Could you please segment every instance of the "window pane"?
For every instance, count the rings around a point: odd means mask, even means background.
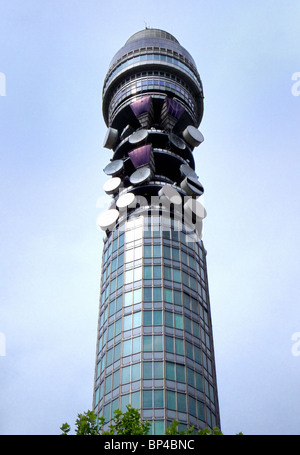
[[[171,337],[167,336],[165,337],[166,343],[166,351],[169,352],[173,353],[174,349],[174,347],[173,338]]]
[[[198,415],[198,419],[205,420],[204,405],[202,402],[198,402],[197,400],[197,407]]]
[[[182,329],[183,329],[183,320],[182,315],[174,313],[176,314],[174,314],[175,322],[175,328]]]
[[[136,363],[138,364],[133,364],[132,367],[132,376],[131,380],[134,381],[139,380],[141,378],[140,369],[140,363]]]
[[[144,362],[143,365],[143,378],[146,379],[152,379],[152,362]]]
[[[140,404],[140,391],[137,392],[133,393],[132,392],[131,399],[131,406],[136,409],[139,409],[141,405]]]
[[[122,384],[124,384],[130,382],[130,366],[127,366],[122,368]]]
[[[133,338],[132,343],[132,354],[133,354],[141,352],[141,338],[140,336],[138,337]]]
[[[151,334],[150,336],[147,336],[147,335],[143,337],[143,341],[144,351],[152,351],[152,338]]]
[[[160,335],[154,335],[154,351],[161,351],[163,349],[162,344],[162,336]]]
[[[137,267],[139,268],[134,269],[134,281],[138,281],[142,279],[142,267]]]
[[[152,325],[152,311],[144,311],[143,315],[143,319],[144,325],[148,326]]]
[[[159,245],[154,245],[153,248],[153,256],[156,257],[161,257],[161,246]]]
[[[124,305],[127,306],[132,305],[132,294],[134,293],[130,292],[126,292],[128,293],[125,293],[124,300]]]
[[[131,270],[129,270],[125,272],[125,284],[130,283],[133,281],[133,269]]]
[[[160,279],[161,277],[161,266],[153,266],[153,278],[156,279]]]
[[[113,377],[113,388],[119,387],[119,386],[120,370],[116,370],[118,371],[114,372]]]
[[[141,302],[142,298],[142,289],[140,288],[141,289],[134,290],[133,295],[134,304]]]
[[[155,379],[159,379],[163,378],[163,362],[154,362],[154,377]]]
[[[156,310],[153,312],[154,320],[154,325],[162,325],[162,311]]]
[[[133,314],[133,322],[132,327],[135,328],[140,326],[141,324],[141,312],[137,312]]]
[[[169,267],[164,267],[164,278],[168,280],[169,280],[173,279],[171,277],[171,268]]]
[[[184,355],[184,349],[183,340],[179,339],[176,338],[175,341],[175,347],[176,353],[180,355]]]
[[[128,330],[132,328],[132,316],[131,314],[129,315],[124,317],[124,321],[123,324],[124,330]]]
[[[154,287],[153,292],[153,299],[156,301],[161,301],[162,299],[162,297],[161,288]]]
[[[144,279],[152,279],[152,266],[144,266]]]
[[[175,393],[176,392],[171,391],[167,391],[167,408],[172,410],[176,410]]]
[[[167,311],[165,313],[165,322],[166,326],[173,327],[173,313],[171,313]]]
[[[178,393],[177,396],[178,407],[178,411],[182,412],[186,412],[186,395],[181,393]]]
[[[178,364],[176,364],[176,378],[178,382],[185,382],[185,369],[184,365]]]
[[[174,363],[167,362],[166,365],[166,379],[173,380],[175,380],[175,367]]]
[[[163,390],[155,390],[154,393],[154,407],[157,408],[163,408],[164,406],[164,399]]]
[[[152,390],[148,391],[143,391],[143,408],[147,409],[148,408],[152,408]]]
[[[131,354],[131,340],[125,340],[127,341],[123,341],[123,356],[126,356]]]
[[[181,281],[181,275],[180,270],[176,269],[173,269],[173,280],[176,282],[180,283]]]
[[[148,287],[144,288],[144,300],[147,301],[152,301],[152,288],[146,288]]]

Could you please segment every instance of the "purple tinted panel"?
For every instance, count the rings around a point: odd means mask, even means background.
[[[143,97],[143,98],[137,101],[130,104],[130,106],[135,115],[137,116],[149,111],[150,110],[151,102],[151,97],[149,96],[145,97]]]
[[[179,119],[183,113],[184,112],[184,108],[178,103],[174,100],[170,98],[167,97],[166,100],[167,105],[167,109],[168,113],[177,119]]]
[[[151,144],[137,148],[127,154],[129,155],[129,156],[135,168],[137,168],[144,165],[149,163],[151,155],[152,148]]]

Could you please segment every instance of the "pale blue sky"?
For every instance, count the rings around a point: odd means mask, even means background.
[[[196,169],[205,188],[205,202],[208,215],[205,221],[204,242],[208,252],[208,267],[222,427],[225,434],[299,434],[300,358],[292,355],[292,334],[300,331],[299,286],[299,176],[300,98],[292,95],[292,75],[300,70],[300,4],[298,0],[204,0],[136,2],[85,0],[0,0],[0,71],[6,76],[6,96],[0,96],[1,281],[0,331],[6,338],[6,356],[0,356],[0,434],[57,434],[62,422],[74,423],[77,413],[91,408],[96,341],[102,238],[95,221],[102,209],[96,206],[106,179],[102,170],[110,158],[110,152],[101,147],[106,130],[101,113],[102,84],[111,58],[132,34],[148,25],[171,32],[195,59],[204,86],[205,108],[201,129],[206,141],[195,151]]]

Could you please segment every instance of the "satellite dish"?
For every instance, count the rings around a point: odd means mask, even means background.
[[[111,210],[107,210],[100,215],[99,216],[97,220],[97,223],[101,229],[105,231],[108,230],[112,230],[115,225],[117,220],[119,216],[119,211],[115,209],[109,209]]]
[[[196,128],[192,125],[189,125],[182,133],[184,138],[191,146],[196,147],[205,140],[201,132]]]
[[[119,137],[119,135],[118,130],[113,128],[109,127],[106,134],[103,145],[103,147],[110,149],[112,149],[116,143]]]
[[[176,189],[170,185],[165,185],[159,190],[158,194],[162,203],[168,205],[171,203],[175,205],[181,205],[182,201],[182,199],[180,195]]]
[[[109,163],[104,169],[105,174],[109,175],[114,176],[120,173],[123,168],[123,162],[120,158],[120,160],[115,160]]]
[[[181,175],[185,177],[189,176],[193,176],[193,177],[197,178],[197,174],[196,173],[190,166],[186,164],[182,164],[180,167]]]
[[[118,177],[112,177],[112,178],[105,182],[103,187],[104,191],[108,194],[113,194],[117,191],[121,184],[121,179]]]
[[[169,139],[172,144],[179,149],[184,150],[186,147],[186,145],[184,141],[178,136],[173,133],[170,133],[169,135]]]
[[[128,192],[119,197],[119,198],[116,203],[116,205],[120,210],[128,208],[128,207],[133,205],[136,199],[136,197],[133,193],[129,192]]]
[[[135,172],[134,170],[133,174],[129,178],[132,185],[136,185],[141,184],[147,181],[151,176],[151,171],[149,167],[147,166],[146,166],[138,168]]]
[[[190,175],[189,175],[181,182],[180,186],[188,195],[193,196],[199,197],[200,196],[204,193],[204,189],[202,185],[198,179]]]
[[[148,134],[148,131],[145,129],[141,129],[134,132],[134,133],[130,135],[129,139],[129,143],[132,144],[137,144],[143,141],[147,138]]]

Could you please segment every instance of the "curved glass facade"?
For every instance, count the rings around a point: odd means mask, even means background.
[[[104,245],[100,306],[99,332],[94,404],[95,410],[109,422],[116,408],[125,411],[128,403],[140,410],[143,418],[152,422],[153,434],[163,434],[166,428],[176,418],[182,428],[194,425],[196,429],[216,426],[218,422],[217,395],[215,384],[214,361],[206,269],[206,253],[201,240],[169,226],[169,218],[164,227],[164,217],[140,215],[128,220],[108,238]]]

